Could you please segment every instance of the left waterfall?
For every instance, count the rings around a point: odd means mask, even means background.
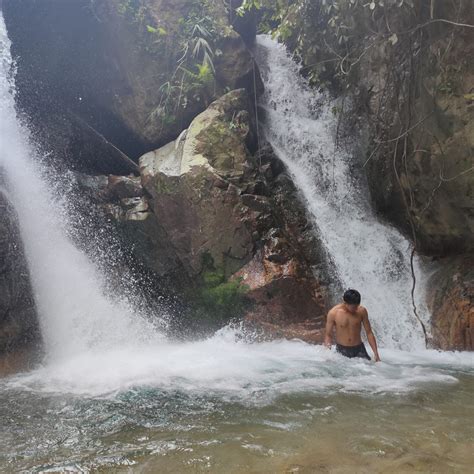
[[[68,223],[67,214],[54,197],[44,171],[35,158],[35,152],[29,142],[28,131],[18,118],[15,107],[14,63],[10,51],[11,46],[3,18],[0,11],[0,169],[6,180],[7,196],[17,213],[23,242],[31,276],[33,289],[46,353],[49,360],[60,360],[90,351],[101,351],[158,340],[163,338],[148,321],[141,317],[127,298],[117,297],[106,293],[104,279],[84,253],[77,248],[67,235]]]

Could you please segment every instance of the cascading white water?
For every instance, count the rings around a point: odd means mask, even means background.
[[[421,348],[425,345],[421,328],[412,311],[410,255],[410,244],[396,229],[381,222],[375,215],[369,203],[369,195],[366,183],[361,173],[357,173],[355,159],[349,150],[335,147],[335,136],[337,121],[332,109],[336,104],[310,88],[299,73],[299,67],[291,58],[283,45],[279,44],[268,36],[264,35],[258,37],[257,53],[260,60],[266,90],[262,105],[266,112],[265,135],[287,167],[302,195],[319,231],[319,235],[333,264],[335,273],[344,287],[358,289],[361,293],[379,340],[383,346],[407,349]],[[423,282],[419,262],[415,262],[419,283],[419,295]],[[426,313],[422,298],[418,298],[419,313]]]
[[[145,320],[137,316],[125,298],[120,299],[105,295],[104,286],[98,273],[82,252],[78,250],[67,236],[67,215],[51,194],[47,179],[32,158],[34,151],[28,142],[28,133],[26,128],[20,124],[15,111],[13,65],[10,49],[10,43],[3,19],[0,15],[0,167],[7,181],[8,195],[18,215],[22,237],[29,266],[33,288],[47,354],[52,359],[58,359],[92,350],[101,350],[147,339],[158,335]]]

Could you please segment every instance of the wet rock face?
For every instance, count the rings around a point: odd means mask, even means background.
[[[0,356],[21,350],[38,339],[38,324],[29,276],[18,228],[14,212],[0,191]],[[0,372],[5,368],[0,360]]]
[[[77,173],[76,179],[80,189],[101,212],[103,218],[111,220],[114,224],[122,238],[132,250],[133,255],[148,269],[159,278],[166,276],[183,274],[182,266],[162,226],[160,225],[150,207],[149,197],[142,186],[140,177],[130,176],[103,175],[93,176]]]
[[[254,62],[243,40],[229,23],[229,16],[224,3],[201,0],[77,0],[73,1],[51,0],[4,0],[3,10],[18,66],[17,81],[19,103],[32,119],[40,139],[65,159],[73,162],[77,170],[120,174],[130,172],[130,167],[122,161],[110,159],[115,149],[99,145],[110,142],[135,160],[144,152],[171,141],[203,110],[226,90],[242,87],[252,89],[254,85]]]
[[[362,90],[370,91],[367,95],[367,122],[370,128],[369,158],[366,168],[373,199],[379,211],[412,236],[407,216],[411,218],[416,233],[418,249],[421,253],[440,256],[453,255],[474,251],[474,158],[474,67],[469,59],[474,53],[472,30],[467,29],[456,32],[456,40],[451,43],[448,29],[434,29],[426,37],[426,55],[419,55],[418,74],[410,79],[414,92],[412,98],[407,88],[400,88],[400,80],[389,73],[396,67],[401,69],[400,76],[409,72],[409,63],[395,66],[396,57],[390,55],[390,47],[373,48],[361,62],[357,86]],[[472,3],[463,3],[463,17],[470,24],[474,18]],[[441,2],[439,6],[447,11],[437,13],[445,18],[452,12]],[[406,107],[411,107],[410,127],[407,127]],[[439,51],[443,51],[443,60],[431,60]],[[407,199],[404,203],[402,191]]]
[[[429,304],[432,315],[432,323],[433,343],[435,347],[445,350],[474,350],[474,256],[468,256],[461,258],[457,258],[444,262],[442,268],[433,275],[429,284]]]
[[[474,124],[474,64],[471,59],[474,53],[474,29],[466,27],[453,27],[462,17],[464,25],[474,24],[474,2],[456,1],[456,6],[440,1],[421,1],[403,5],[386,5],[377,13],[377,2],[371,2],[372,11],[359,2],[341,2],[337,15],[332,11],[325,16],[325,2],[315,0],[311,2],[297,1],[298,7],[288,18],[288,32],[285,25],[285,42],[302,60],[304,73],[319,86],[331,90],[344,99],[337,104],[341,133],[348,131],[351,137],[362,135],[365,149],[356,165],[365,167],[375,209],[412,239],[415,230],[418,252],[429,255],[444,256],[474,251]],[[347,37],[324,25],[347,18]],[[354,57],[344,72],[346,58]],[[346,45],[338,51],[340,43]]]
[[[130,240],[139,259],[164,275],[171,272],[184,274],[191,286],[198,286],[210,276],[219,278],[224,286],[206,293],[209,304],[209,293],[225,299],[226,285],[239,281],[246,301],[242,315],[248,322],[277,337],[281,328],[293,324],[311,322],[311,329],[294,328],[284,333],[289,337],[300,337],[315,342],[329,303],[328,285],[320,276],[326,263],[296,190],[284,167],[268,147],[263,147],[256,158],[251,151],[255,145],[255,125],[246,90],[240,89],[227,93],[194,119],[189,128],[175,141],[140,157],[140,177],[82,177],[82,184],[101,200],[103,209],[120,227],[128,229]]]
[[[409,202],[409,211],[414,224],[420,252],[433,255],[453,255],[474,250],[474,176],[473,168],[474,146],[474,102],[467,93],[474,88],[474,74],[468,74],[463,77],[462,85],[464,93],[450,96],[444,95],[435,98],[424,89],[418,98],[416,108],[426,117],[423,130],[414,129],[412,139],[417,144],[418,151],[414,152],[404,168],[399,168],[400,183],[398,183],[393,166],[393,158],[381,152],[375,154],[366,167],[372,195],[378,209],[411,235],[407,220],[407,211],[401,195],[400,184]],[[380,80],[376,75],[367,74],[373,81]],[[433,83],[440,78],[433,77],[429,82]],[[379,98],[376,93],[373,101]]]

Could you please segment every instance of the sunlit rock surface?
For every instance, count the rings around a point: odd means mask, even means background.
[[[236,91],[228,94],[214,103],[193,121],[185,137],[162,150],[143,156],[140,160],[140,168],[144,187],[152,198],[152,207],[156,216],[190,274],[199,274],[202,270],[204,254],[209,254],[215,265],[226,270],[227,275],[231,274],[251,257],[253,246],[252,232],[256,230],[252,224],[252,210],[242,203],[240,186],[244,181],[244,167],[252,167],[245,140],[250,130],[245,91]]]

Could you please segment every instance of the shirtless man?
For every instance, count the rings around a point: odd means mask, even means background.
[[[363,324],[366,333],[368,342],[371,347],[375,357],[375,362],[380,361],[375,337],[372,331],[366,308],[360,305],[361,297],[360,293],[354,289],[350,289],[345,292],[343,297],[344,303],[337,305],[330,310],[327,317],[325,340],[326,347],[331,348],[333,327],[336,331],[336,351],[345,356],[351,358],[357,357],[371,360],[361,339],[361,328]]]

